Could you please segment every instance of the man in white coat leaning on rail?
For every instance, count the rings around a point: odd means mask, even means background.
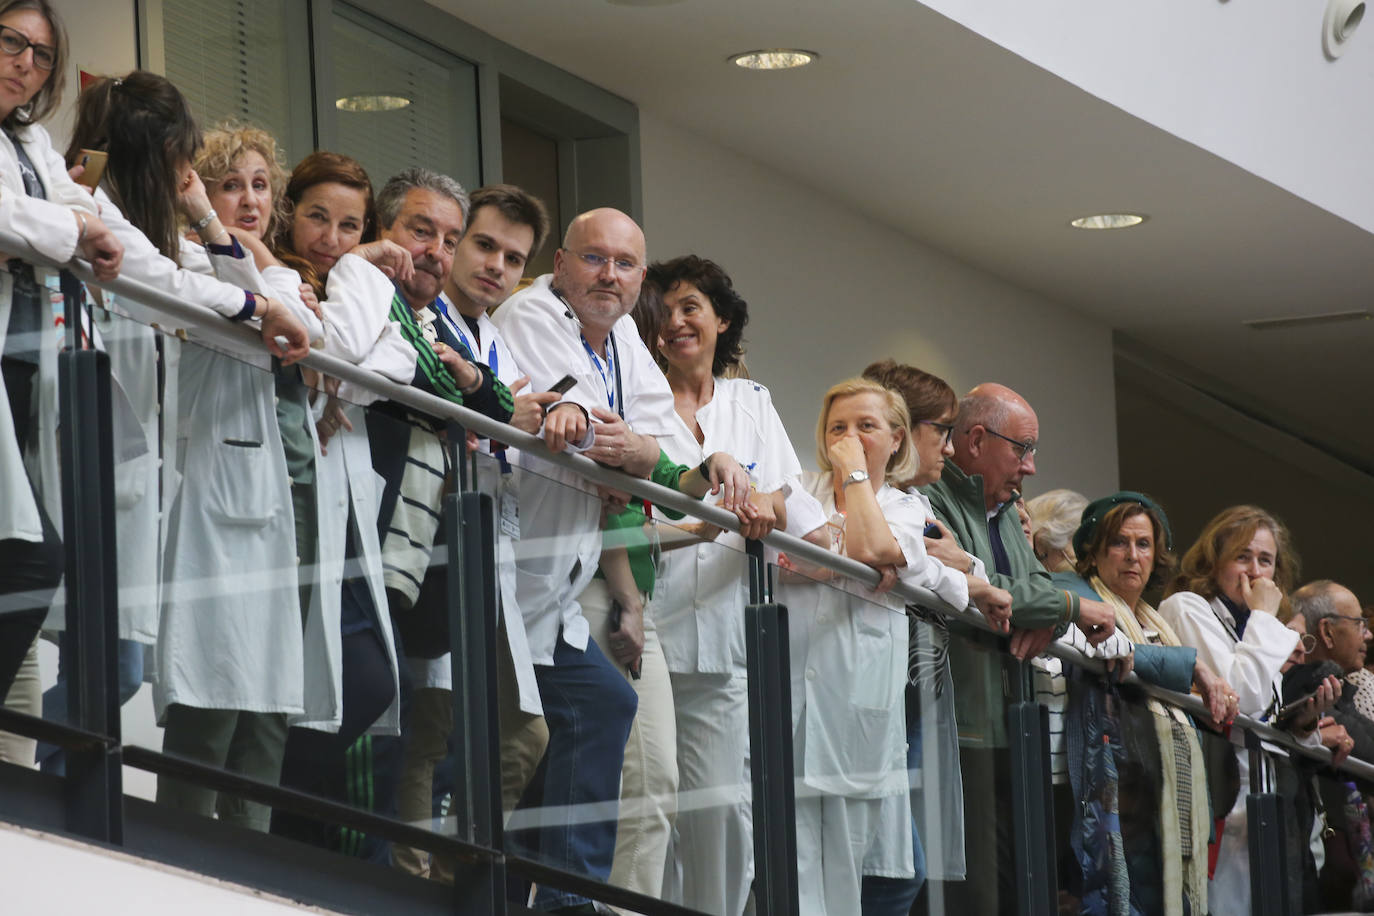
[[[521,453],[520,538],[516,551],[516,596],[524,621],[548,731],[547,753],[522,802],[522,808],[543,808],[512,819],[512,840],[545,862],[605,881],[610,876],[618,829],[615,818],[626,745],[639,701],[634,688],[591,639],[579,600],[597,569],[602,548],[601,501],[585,479]],[[630,319],[647,265],[643,233],[630,217],[616,210],[600,208],[574,218],[555,257],[555,270],[515,295],[494,315],[496,324],[534,390],[547,390],[566,375],[576,382],[548,412],[542,435],[552,451],[571,450],[638,477],[648,477],[660,461],[657,436],[669,433],[674,417],[672,393]],[[542,909],[594,912],[579,895],[541,888],[537,904]],[[743,471],[727,458],[711,461],[713,476],[724,465],[742,480]]]

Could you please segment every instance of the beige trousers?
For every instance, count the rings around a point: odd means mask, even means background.
[[[38,656],[37,636],[29,649],[4,700],[5,708],[38,717],[42,717],[42,695]],[[0,761],[17,764],[31,768],[35,766],[36,740],[0,731]]]

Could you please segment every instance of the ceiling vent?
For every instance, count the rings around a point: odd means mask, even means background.
[[[1367,321],[1374,317],[1368,309],[1323,314],[1246,320],[1241,323],[1255,330],[1282,330],[1298,327],[1356,321]]]

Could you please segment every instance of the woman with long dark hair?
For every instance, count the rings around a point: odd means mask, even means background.
[[[290,484],[274,406],[274,387],[268,357],[259,350],[226,353],[190,344],[180,350],[175,373],[175,454],[167,456],[181,476],[168,510],[154,700],[164,731],[164,750],[273,783],[278,781],[288,716],[305,714],[302,618],[298,589]],[[201,139],[184,97],[163,77],[136,70],[123,78],[102,80],[82,94],[73,148],[109,149],[106,179],[110,199],[155,246],[141,259],[154,272],[170,273],[189,290],[188,274],[199,273],[225,281],[210,307],[235,319],[260,318],[272,353],[289,358],[299,356],[319,328],[298,300],[289,304],[261,294],[268,286],[245,251],[220,222],[191,163]],[[268,808],[165,777],[159,781],[158,801],[260,830],[267,828]],[[182,236],[183,219],[198,242]]]

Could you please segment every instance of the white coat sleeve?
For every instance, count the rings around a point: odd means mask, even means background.
[[[173,260],[165,256],[135,227],[130,223],[101,190],[97,190],[96,198],[101,218],[125,248],[121,275],[159,289],[186,303],[207,308],[226,318],[234,318],[245,309],[245,288],[235,286],[208,275],[183,269]]]
[[[1252,612],[1243,637],[1239,642],[1233,642],[1206,599],[1192,592],[1181,592],[1164,599],[1158,610],[1174,629],[1182,643],[1198,649],[1198,658],[1229,683],[1238,695],[1240,713],[1250,716],[1261,716],[1273,701],[1274,681],[1299,638],[1297,632],[1288,628],[1272,615],[1261,612]]]
[[[924,546],[925,509],[919,497],[902,493],[899,500],[883,509],[888,525],[902,552],[906,565],[898,573],[900,581],[930,590],[955,609],[965,609],[969,603],[967,579],[962,572],[948,568],[927,553]]]
[[[325,352],[351,363],[361,364],[391,328],[390,309],[395,290],[390,280],[366,259],[352,254],[345,254],[333,266],[326,281],[325,302],[321,303],[324,314],[325,338]],[[413,376],[415,361],[413,354],[410,362],[411,374],[394,380],[408,383]]]
[[[325,329],[319,317],[305,303],[300,294],[301,278],[296,271],[286,266],[278,265],[265,267],[260,272],[266,287],[261,291],[284,304],[288,310],[305,328],[312,347],[320,346],[325,336]]]

